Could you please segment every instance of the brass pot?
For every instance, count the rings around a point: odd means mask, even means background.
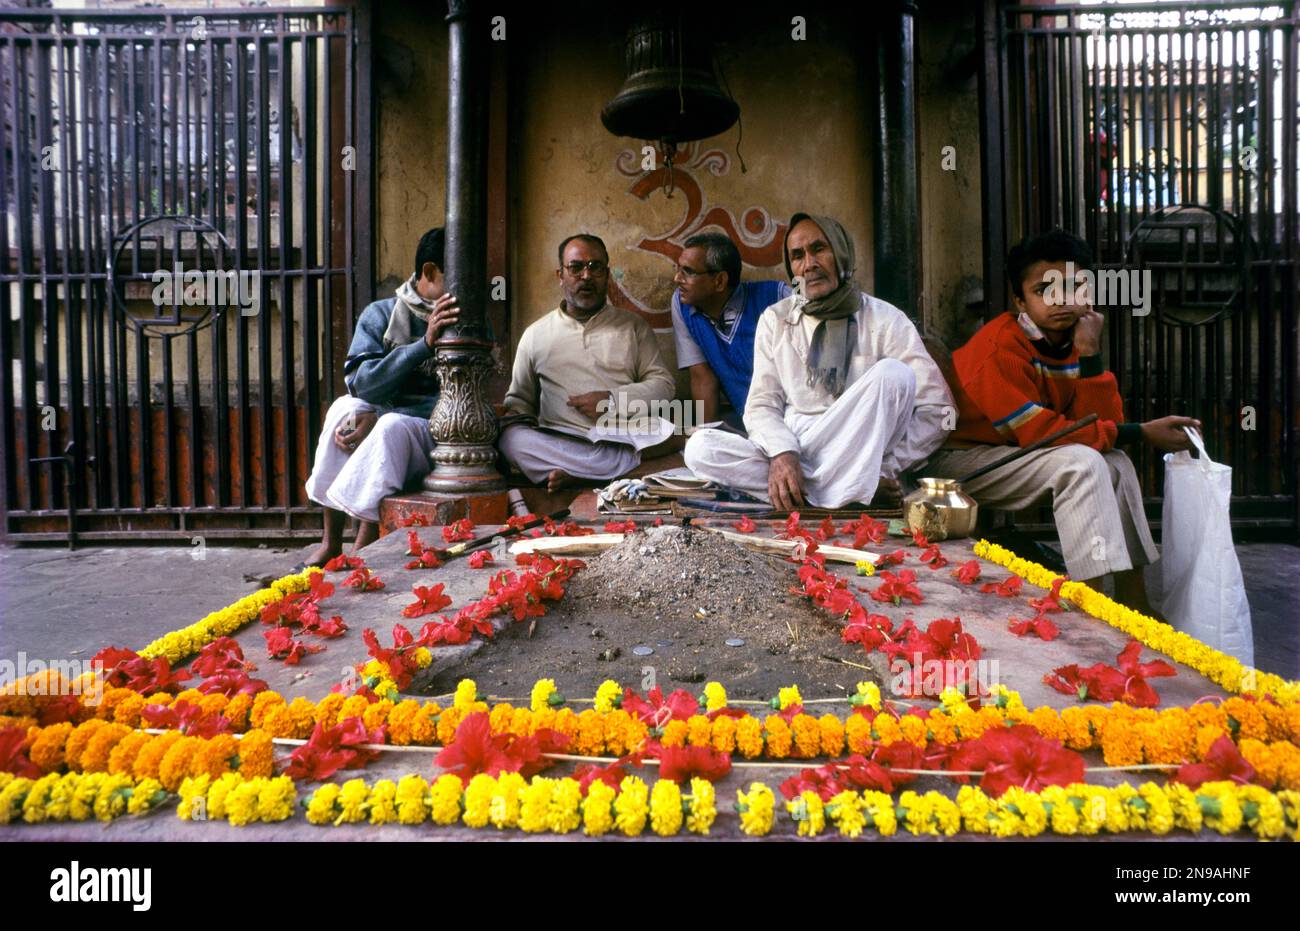
[[[963,491],[959,482],[955,479],[921,478],[919,488],[906,496],[903,502],[904,518],[909,528],[923,534],[932,542],[951,538],[966,537],[974,530],[978,512],[978,503]]]

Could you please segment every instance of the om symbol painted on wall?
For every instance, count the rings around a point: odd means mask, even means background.
[[[643,239],[635,245],[638,250],[662,256],[670,262],[668,274],[675,265],[687,238],[710,227],[719,228],[735,242],[746,265],[763,268],[783,264],[782,246],[787,224],[774,221],[768,210],[761,206],[752,206],[743,211],[739,223],[732,212],[724,207],[708,205],[695,173],[705,171],[718,178],[730,171],[730,158],[720,149],[707,149],[695,142],[684,144],[675,152],[671,175],[662,148],[657,151],[654,170],[642,170],[640,152],[625,149],[617,156],[615,167],[620,174],[635,179],[627,191],[644,202],[657,191],[671,197],[679,193],[685,196],[686,210],[681,223],[661,236]],[[671,328],[671,313],[653,309],[625,290],[618,280],[610,280],[609,299],[613,305],[638,313],[655,328]]]

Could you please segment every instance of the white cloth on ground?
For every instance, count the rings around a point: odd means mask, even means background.
[[[917,384],[912,368],[897,359],[882,358],[856,380],[821,414],[803,414],[791,408],[782,423],[795,439],[803,477],[805,501],[816,507],[837,508],[852,503],[869,503],[876,493],[884,457],[898,446],[912,423]],[[710,479],[768,502],[769,457],[751,439],[715,428],[693,433],[684,450],[685,463],[697,477]]]
[[[597,480],[614,479],[640,465],[641,455],[631,446],[607,442],[593,443],[583,438],[568,436],[522,424],[505,426],[498,442],[501,453],[532,482],[541,482],[556,468],[575,478]]]
[[[365,439],[349,455],[334,444],[334,432],[350,415],[377,410],[375,405],[347,394],[335,400],[326,414],[311,474],[306,483],[307,497],[323,506],[342,511],[359,520],[377,523],[379,504],[383,498],[399,491],[432,470],[430,455],[435,445],[427,419],[391,412],[381,415]]]

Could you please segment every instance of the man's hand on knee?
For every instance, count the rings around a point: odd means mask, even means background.
[[[351,414],[342,421],[334,433],[334,442],[337,448],[346,453],[350,453],[354,451],[373,429],[378,419],[378,415],[372,411],[364,411]]]
[[[1189,417],[1174,415],[1145,422],[1141,424],[1142,437],[1145,442],[1163,451],[1172,452],[1191,449],[1192,443],[1184,428],[1189,427],[1201,431],[1201,422]]]
[[[769,460],[768,492],[772,505],[781,510],[791,510],[804,504],[802,477],[798,452],[789,451],[778,455]]]

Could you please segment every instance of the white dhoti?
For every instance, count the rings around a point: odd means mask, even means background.
[[[620,477],[640,464],[640,453],[631,446],[608,442],[593,443],[583,438],[564,435],[522,424],[506,426],[499,439],[499,447],[506,459],[532,482],[541,482],[554,470],[559,469],[575,478],[601,481]]]
[[[1159,557],[1143,509],[1141,489],[1133,465],[1125,453],[1115,449],[1103,453],[1082,444],[1070,444],[1034,451],[1013,464],[963,484],[963,489],[982,506],[1016,511],[1050,498],[1067,569],[1071,578],[1081,581],[1151,563]],[[1013,446],[979,446],[968,449],[940,450],[929,462],[925,473],[935,477],[957,478],[1011,453]]]
[[[884,464],[897,470],[889,453],[904,436],[915,405],[916,379],[910,366],[889,357],[877,362],[822,413],[813,415],[788,412],[784,421],[799,442],[799,455],[805,498],[812,506],[834,509],[853,503],[869,503],[875,494]],[[688,440],[684,452],[685,463],[697,477],[708,479],[768,502],[769,459],[750,439],[715,429],[699,430]]]
[[[344,396],[335,400],[326,415],[311,474],[305,484],[309,499],[327,507],[342,511],[359,520],[377,523],[379,504],[383,498],[398,492],[432,470],[429,456],[435,445],[427,419],[392,412],[381,415],[370,432],[351,454],[335,446],[334,433],[349,415],[376,411],[375,405],[351,396]]]

